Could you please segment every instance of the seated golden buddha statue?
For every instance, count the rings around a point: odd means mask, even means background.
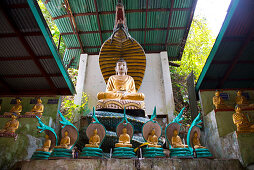
[[[10,121],[9,121],[5,124],[4,128],[0,130],[0,133],[16,133],[14,132],[18,129],[19,125],[19,121],[15,119],[17,119],[17,116],[13,114]]]
[[[188,146],[189,145],[184,145],[182,142],[181,138],[178,136],[178,132],[177,129],[174,129],[172,138],[171,139],[171,144],[173,148],[187,148]]]
[[[151,147],[161,147],[161,145],[157,145],[158,143],[158,138],[155,134],[155,130],[153,128],[149,135],[147,141],[149,143],[148,146]]]
[[[238,90],[237,93],[237,95],[235,99],[236,104],[243,109],[246,108],[254,108],[254,105],[253,104],[249,104],[245,96],[242,95],[242,91],[240,90]]]
[[[66,136],[62,137],[62,138],[60,142],[60,145],[54,147],[57,148],[68,148],[70,144],[70,137],[68,135],[68,131],[65,131],[64,134]]]
[[[237,127],[237,131],[240,132],[254,132],[254,124],[251,124],[245,115],[241,112],[241,108],[238,106],[236,106],[235,111],[236,113],[233,114],[233,121],[234,123]]]
[[[12,115],[14,113],[18,115],[20,115],[20,112],[22,112],[22,108],[21,101],[20,99],[16,99],[16,104],[11,108],[9,112],[5,112],[4,115]]]
[[[26,112],[25,115],[37,115],[41,116],[42,115],[44,110],[44,106],[43,106],[41,98],[37,98],[37,104],[34,105],[30,112]]]
[[[51,140],[50,140],[48,135],[46,133],[45,137],[45,141],[43,147],[39,149],[36,149],[36,151],[40,151],[49,152],[49,149],[51,145]]]
[[[198,133],[196,132],[194,132],[194,137],[193,135],[192,142],[193,144],[195,149],[202,148],[207,148],[205,147],[200,144],[200,140],[198,136]]]
[[[224,101],[220,95],[220,93],[221,92],[217,91],[216,90],[215,95],[213,98],[213,103],[216,109],[231,109],[233,108],[224,104]]]
[[[127,128],[123,128],[122,130],[122,134],[119,136],[119,140],[118,143],[115,144],[115,147],[132,147],[132,144],[130,144],[130,137],[128,133],[127,135]]]
[[[113,75],[109,77],[106,88],[106,92],[102,92],[98,93],[97,98],[98,96],[98,100],[105,99],[113,99],[130,100],[143,101],[145,97],[143,93],[137,93],[136,91],[134,79],[131,76],[127,75],[127,70],[128,70],[126,61],[125,60],[121,58],[121,59],[117,61],[115,69],[116,73],[116,75]]]
[[[100,138],[98,134],[97,129],[94,129],[93,134],[90,138],[89,140],[89,144],[86,144],[85,147],[94,147],[98,148],[100,143]]]

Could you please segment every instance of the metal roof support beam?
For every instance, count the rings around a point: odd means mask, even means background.
[[[52,89],[56,90],[56,88],[53,82],[46,72],[31,48],[30,47],[22,34],[19,30],[16,25],[14,25],[15,22],[9,17],[7,9],[9,9],[4,5],[6,4],[1,3],[0,8],[0,9],[2,12],[7,21],[10,26],[18,36],[19,39],[23,45],[25,49],[28,53],[36,65],[39,69],[41,73],[45,78],[49,84],[49,85]]]
[[[128,29],[129,33],[131,31],[154,31],[167,30],[167,28],[145,28],[147,29],[143,28],[136,28],[132,29]],[[99,31],[79,31],[79,34],[90,34],[99,33]],[[185,27],[170,27],[169,30],[180,30],[185,29]],[[71,32],[64,32],[66,33],[61,33],[61,35],[72,35],[75,33]],[[110,33],[113,31],[111,30],[104,30],[100,32],[104,33]]]
[[[101,46],[103,43],[102,34],[101,29],[99,15],[97,4],[97,1],[95,0],[94,1],[96,11],[97,21],[99,31],[101,42]]]
[[[146,0],[146,11],[145,24],[144,38],[144,43],[143,47],[145,50],[146,43],[146,39],[147,25],[147,20],[148,6],[148,0]]]
[[[6,75],[2,77],[7,78],[26,78],[35,77],[33,78],[40,77],[44,77],[44,75],[40,74],[22,74],[20,75]],[[48,74],[49,79],[51,77],[60,77],[63,75],[61,74]]]
[[[33,60],[33,58],[29,56],[25,56],[27,57],[0,57],[0,61],[6,61],[21,60]],[[35,56],[39,59],[53,59],[53,56]]]
[[[0,38],[5,38],[14,37],[18,37],[18,34],[14,33],[0,33]],[[22,35],[25,36],[40,36],[43,34],[40,32],[22,32]]]
[[[170,8],[159,8],[157,9],[135,9],[125,10],[125,13],[142,12],[154,12],[169,11],[172,9]],[[79,16],[98,15],[95,13],[97,12],[89,12],[85,13],[80,13],[76,14],[74,13],[73,15],[74,17]],[[186,11],[191,10],[191,8],[173,8],[172,11]],[[99,15],[108,14],[115,14],[115,11],[102,11],[98,12]],[[54,20],[63,18],[70,17],[67,15],[60,15],[62,16],[53,17]]]
[[[146,44],[146,46],[163,46],[166,44],[162,44],[156,43],[158,44],[154,43],[156,44]],[[168,46],[178,46],[181,44],[177,43],[167,43]],[[101,48],[101,46],[86,46],[87,50],[89,48]],[[80,47],[68,47],[70,48],[66,48],[69,49],[80,49]],[[143,44],[139,44],[143,46],[145,45]]]
[[[171,23],[172,13],[173,12],[172,8],[173,10],[174,0],[171,0],[171,4],[170,8],[168,21],[167,30],[165,41],[165,50],[167,50],[167,44],[168,40],[169,28]]]
[[[81,52],[84,53],[83,45],[82,44],[79,34],[75,20],[75,19],[74,17],[70,6],[68,0],[64,0],[64,2],[66,6],[66,8],[69,18],[73,32],[77,37],[80,45]]]
[[[214,64],[230,64],[234,61],[217,61],[215,60],[211,62]],[[237,65],[238,63],[249,64],[254,64],[254,60],[239,60],[241,61],[237,61]]]
[[[188,36],[192,21],[194,15],[195,7],[196,9],[197,0],[194,0],[193,3],[191,10],[190,18],[189,19],[188,23],[186,27],[186,30],[182,40],[179,58],[181,60],[182,55],[183,53],[184,47],[186,43],[187,39],[187,35]]]
[[[46,90],[42,89],[38,90],[39,89],[28,89],[30,90],[24,89],[22,89],[18,91],[14,94],[12,95],[8,94],[10,93],[6,91],[1,91],[1,96],[11,97],[24,96],[22,97],[27,96],[36,96],[34,95],[39,96],[37,95],[42,96],[55,96],[56,94],[54,89],[44,89]],[[67,88],[59,88],[59,94],[61,95],[65,95],[69,94],[69,89]],[[48,95],[45,95],[46,94]]]
[[[254,30],[252,29],[254,25],[254,19],[252,22],[252,27],[250,27],[250,29],[247,35],[245,40],[239,49],[233,60],[231,65],[230,65],[226,71],[226,72],[223,77],[223,78],[219,83],[217,87],[217,88],[221,88],[225,82],[228,78],[236,64],[237,64],[239,59],[248,45],[249,43],[252,39],[254,35]]]

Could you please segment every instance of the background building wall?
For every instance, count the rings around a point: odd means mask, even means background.
[[[160,52],[162,53],[146,54],[147,62],[146,69],[143,81],[139,91],[140,92],[145,94],[146,114],[151,115],[155,105],[157,108],[157,115],[168,115],[169,120],[173,119],[173,113],[175,108],[174,104],[172,87],[170,74],[167,56],[167,52]],[[81,96],[82,92],[87,93],[88,97],[88,106],[90,110],[94,106],[96,106],[97,100],[97,92],[104,92],[106,88],[106,84],[101,73],[99,66],[99,55],[92,55],[82,54],[80,58],[79,73],[77,83],[77,94],[75,97],[75,103],[79,104],[81,100]]]

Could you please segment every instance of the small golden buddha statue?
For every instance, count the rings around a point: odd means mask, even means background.
[[[143,93],[137,93],[136,91],[134,79],[131,76],[127,75],[127,70],[128,70],[126,61],[125,60],[121,58],[121,59],[117,61],[115,69],[116,73],[116,75],[113,75],[109,77],[106,88],[106,92],[102,92],[98,93],[97,98],[98,96],[98,100],[105,99],[113,99],[130,100],[143,101],[145,97]]]
[[[11,117],[11,120],[6,123],[4,129],[2,129],[1,128],[0,133],[15,133],[16,129],[17,130],[19,126],[19,121],[15,119],[17,119],[17,116],[13,114]]]
[[[100,143],[100,138],[98,134],[97,129],[94,129],[93,134],[90,138],[89,140],[89,144],[86,144],[85,147],[93,147],[98,148]]]
[[[70,137],[68,135],[68,131],[65,131],[64,134],[66,136],[62,137],[62,138],[60,142],[60,145],[59,146],[55,146],[55,148],[68,148],[70,144]]]
[[[188,146],[189,145],[184,145],[182,142],[181,138],[178,136],[178,132],[177,129],[174,129],[172,138],[171,139],[171,144],[173,148],[187,148]]]
[[[48,135],[46,133],[45,137],[45,141],[43,147],[39,149],[36,149],[36,151],[40,151],[49,152],[49,149],[51,145],[51,140],[50,140]]]
[[[233,114],[233,121],[234,123],[237,127],[237,131],[240,132],[254,132],[254,125],[250,123],[246,116],[242,113],[241,112],[241,108],[238,106],[236,106],[235,111],[236,113]]]
[[[22,113],[22,109],[21,100],[20,99],[16,99],[16,104],[11,108],[9,112],[5,112],[4,115],[12,115],[14,112],[16,115],[20,115],[21,111]]]
[[[220,93],[221,92],[217,91],[216,90],[215,95],[213,98],[213,103],[216,109],[233,109],[231,107],[224,104],[224,101],[220,95]]]
[[[193,135],[192,142],[193,144],[195,149],[202,148],[207,148],[205,147],[200,144],[200,140],[198,136],[198,133],[196,132],[194,132],[194,137]]]
[[[243,109],[246,108],[254,108],[253,106],[254,106],[253,104],[249,104],[245,96],[242,95],[242,91],[240,90],[238,90],[237,93],[237,95],[235,99],[236,104]]]
[[[119,140],[118,143],[115,144],[115,147],[132,147],[132,144],[130,144],[130,137],[128,133],[127,135],[127,128],[123,128],[122,130],[122,134],[119,136]]]
[[[37,104],[34,105],[30,112],[26,112],[25,115],[37,115],[41,116],[43,114],[44,108],[44,104],[43,106],[41,98],[38,98],[37,100]]]
[[[148,146],[151,147],[159,147],[157,148],[161,147],[161,145],[157,145],[158,143],[158,138],[155,134],[155,129],[152,129],[152,130],[149,135],[147,141],[149,143]]]

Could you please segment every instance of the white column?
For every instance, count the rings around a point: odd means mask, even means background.
[[[174,116],[173,114],[175,109],[174,101],[173,92],[172,86],[170,73],[169,66],[168,56],[167,52],[162,52],[160,53],[161,61],[161,65],[163,80],[164,89],[165,99],[165,105],[166,111],[168,114],[168,119],[170,123],[173,120]]]
[[[77,93],[74,98],[74,103],[80,105],[81,105],[82,95],[84,89],[86,73],[87,62],[88,54],[81,54],[79,64],[78,76],[77,78],[76,91]]]

